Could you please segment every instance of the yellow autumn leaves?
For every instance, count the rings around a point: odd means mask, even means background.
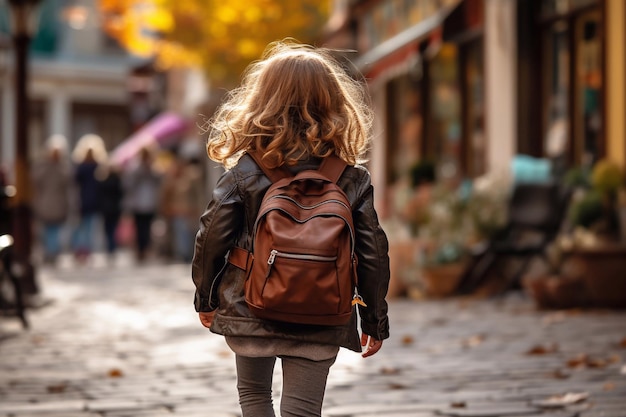
[[[230,2],[211,0],[99,0],[100,10],[103,16],[105,30],[131,52],[138,55],[155,57],[157,64],[163,67],[194,65],[203,67],[211,79],[217,83],[228,84],[237,80],[242,70],[253,60],[258,58],[268,43],[287,37],[292,37],[304,42],[312,42],[321,34],[327,18],[330,0],[241,0]]]

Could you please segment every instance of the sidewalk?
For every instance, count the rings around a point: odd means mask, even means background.
[[[137,267],[128,257],[121,256],[112,266],[103,257],[90,266],[74,266],[69,260],[56,269],[44,268],[38,273],[45,296],[55,300],[51,305],[29,313],[32,329],[24,332],[15,318],[0,319],[0,417],[160,417],[164,416],[207,417],[239,416],[233,357],[222,338],[202,329],[192,306],[192,287],[188,265],[149,264]],[[365,360],[355,353],[342,350],[330,374],[324,410],[324,417],[370,417],[499,416],[626,417],[626,311],[560,312],[538,312],[524,296],[514,294],[498,301],[447,300],[422,302],[402,300],[390,302],[391,337],[376,356]],[[275,381],[278,392],[281,377],[277,366]]]

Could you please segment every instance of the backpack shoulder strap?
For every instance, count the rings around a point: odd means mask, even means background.
[[[341,176],[347,165],[345,161],[333,154],[334,155],[324,158],[318,170],[321,174],[325,176],[330,180],[336,184]]]
[[[262,161],[262,157],[254,150],[250,150],[246,152],[252,157],[255,162],[264,173],[268,177],[273,184],[285,178],[288,178],[292,176],[285,170],[280,168],[272,169],[268,168]]]

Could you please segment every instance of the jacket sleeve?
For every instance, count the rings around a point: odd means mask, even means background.
[[[195,309],[199,312],[208,312],[217,309],[217,292],[222,271],[225,266],[227,253],[234,246],[235,238],[243,225],[244,213],[244,207],[242,199],[239,194],[233,170],[224,172],[214,189],[211,200],[202,216],[201,214],[199,229],[196,236],[194,256],[192,263],[192,278],[196,288],[194,302]]]
[[[388,305],[385,299],[388,290],[390,275],[387,237],[380,225],[374,206],[373,188],[369,174],[365,171],[365,179],[361,181],[361,185],[359,195],[361,196],[353,210],[353,217],[355,225],[356,243],[356,251],[358,262],[357,272],[358,276],[358,291],[368,307],[359,307],[362,331],[380,341],[389,337]]]

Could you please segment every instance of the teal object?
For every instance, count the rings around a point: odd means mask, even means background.
[[[60,20],[61,6],[60,0],[43,0],[34,13],[38,14],[37,19],[37,30],[30,44],[30,51],[38,55],[52,55],[56,52],[58,44],[59,30],[63,22]],[[0,32],[6,36],[10,36],[11,31],[10,14],[10,10],[7,2],[0,2]]]
[[[41,55],[51,55],[55,53],[57,49],[59,27],[64,23],[60,21],[61,8],[58,1],[52,0],[43,0],[39,7],[39,18],[37,32],[31,43],[31,51],[36,54]]]
[[[536,158],[526,155],[518,155],[513,158],[512,165],[512,172],[514,181],[516,184],[523,183],[549,183],[552,179],[552,165],[550,160],[543,158]]]

